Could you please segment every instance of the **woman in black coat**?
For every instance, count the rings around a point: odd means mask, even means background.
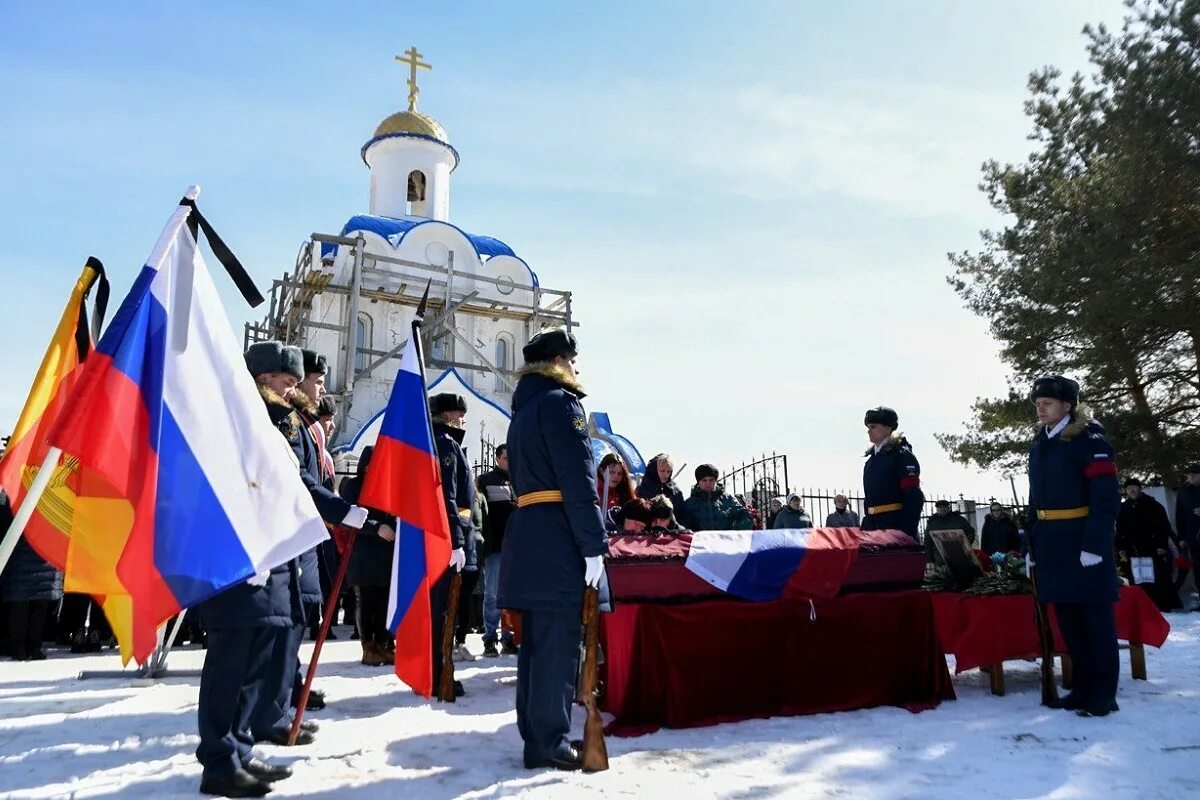
[[[375,509],[369,509],[368,520],[356,537],[346,580],[354,589],[356,597],[356,613],[362,649],[361,663],[368,666],[383,666],[392,662],[394,655],[394,643],[388,628],[387,613],[395,537],[395,518]],[[373,452],[373,447],[365,447],[361,455],[357,467],[357,474],[342,481],[339,492],[347,502],[357,503]]]
[[[42,647],[43,636],[50,611],[62,597],[63,575],[38,555],[23,537],[18,542],[9,561],[0,577],[0,598],[6,610],[7,637],[5,654],[15,660],[40,660],[46,657]],[[13,520],[7,497],[0,492],[0,532],[7,531]]]
[[[686,517],[684,495],[672,478],[674,465],[669,455],[662,453],[653,457],[648,464],[637,491],[637,497],[649,500],[661,495],[666,497],[671,501],[676,520],[681,527],[689,528],[689,521]]]

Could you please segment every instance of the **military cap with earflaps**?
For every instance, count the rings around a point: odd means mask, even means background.
[[[311,350],[305,349],[302,351],[303,357],[304,370],[306,374],[314,374],[319,373],[324,375],[328,373],[328,366],[326,356]]]
[[[1031,393],[1031,399],[1046,398],[1059,400],[1068,403],[1074,407],[1078,406],[1079,401],[1080,387],[1077,382],[1061,375],[1053,375],[1035,379]]]
[[[304,360],[300,348],[288,346],[276,341],[254,343],[245,352],[244,359],[249,372],[255,376],[269,373],[280,372],[292,374],[299,380],[304,380]]]
[[[578,354],[576,336],[562,329],[556,329],[536,334],[523,349],[523,355],[526,363],[533,363],[551,361],[556,357],[573,358]]]
[[[447,412],[458,411],[466,413],[467,409],[466,401],[464,397],[460,395],[452,393],[441,393],[431,397],[429,401],[430,413],[433,415],[439,415]]]
[[[887,407],[880,406],[866,411],[864,421],[864,425],[879,424],[886,426],[895,430],[898,426],[898,417],[897,412],[892,409]]]

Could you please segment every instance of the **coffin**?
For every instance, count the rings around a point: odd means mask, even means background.
[[[619,534],[610,537],[606,569],[613,598],[618,601],[683,603],[730,597],[687,569],[684,564],[691,546],[692,535],[689,531],[651,535]],[[857,554],[843,583],[842,593],[897,590],[920,587],[924,579],[925,550],[902,531],[860,531]]]

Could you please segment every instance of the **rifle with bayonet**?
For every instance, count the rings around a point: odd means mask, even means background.
[[[1048,605],[1038,599],[1037,584],[1037,554],[1032,530],[1028,530],[1025,537],[1028,554],[1028,569],[1035,609],[1035,623],[1037,627],[1041,654],[1040,675],[1042,696],[1041,704],[1050,708],[1058,708],[1060,704],[1054,673],[1054,638],[1050,622]],[[1027,513],[1020,505],[1012,476],[1010,477],[1015,510],[1021,519]]]
[[[598,692],[599,686],[598,669],[599,592],[597,588],[588,587],[584,589],[582,620],[583,625],[582,648],[576,695],[577,702],[585,707],[586,715],[582,751],[582,768],[586,773],[608,770],[608,758],[603,728],[603,722],[598,709]]]

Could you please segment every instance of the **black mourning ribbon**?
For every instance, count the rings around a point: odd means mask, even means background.
[[[98,341],[105,317],[110,293],[110,286],[102,262],[94,256],[88,256],[86,267],[92,269],[96,274],[85,290],[78,317],[75,333],[75,341],[79,360],[83,361],[91,351],[93,341]],[[92,288],[98,286],[93,303],[94,314],[90,326],[88,320],[87,300]]]
[[[222,264],[248,304],[253,308],[264,303],[264,298],[241,263],[202,214],[192,199],[185,197],[180,200],[180,204],[191,208],[187,222],[189,229],[198,242],[198,229],[202,229],[213,253]]]

